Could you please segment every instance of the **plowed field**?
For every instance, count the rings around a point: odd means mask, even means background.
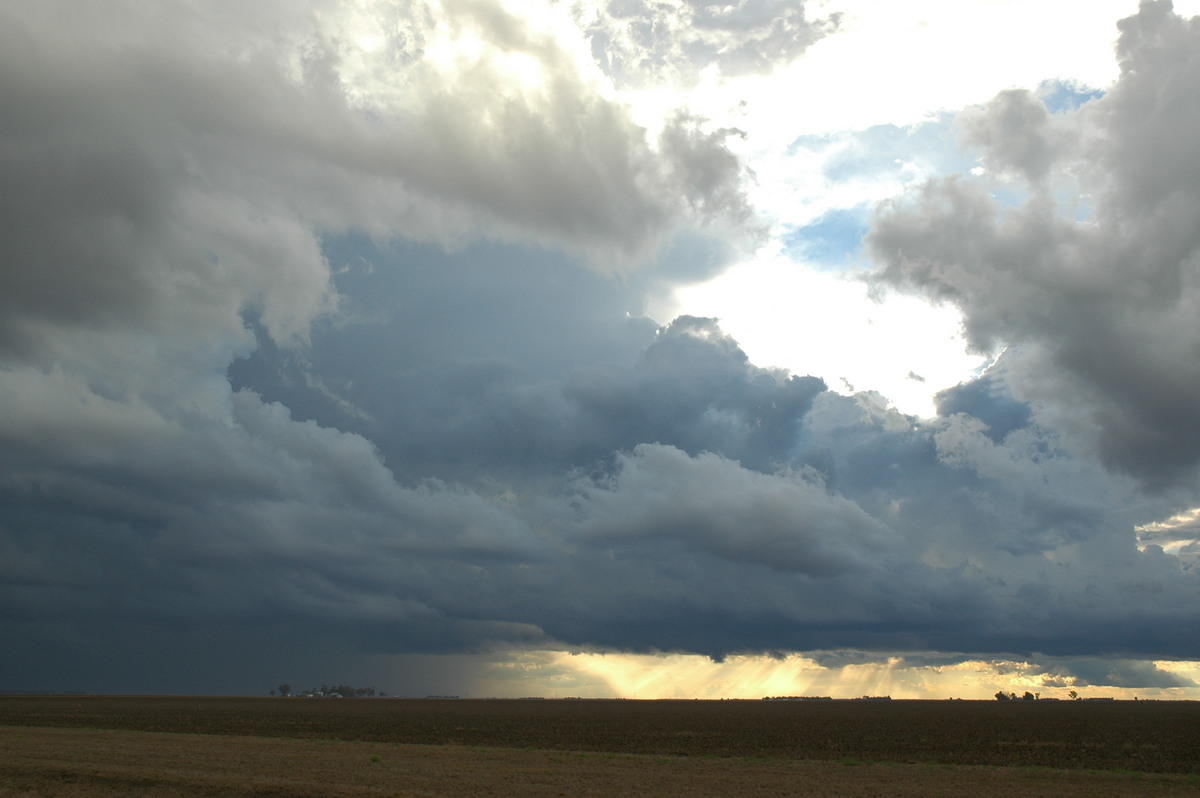
[[[622,795],[981,795],[1200,795],[1200,705],[1180,702],[978,702],[535,701],[130,697],[0,697],[0,795]]]

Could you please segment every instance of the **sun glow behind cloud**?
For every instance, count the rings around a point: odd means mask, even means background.
[[[688,103],[715,126],[733,126],[750,132],[730,144],[757,176],[749,194],[775,233],[766,258],[734,266],[706,284],[681,288],[675,295],[675,312],[719,317],[755,362],[823,376],[831,386],[879,391],[903,412],[930,417],[935,393],[976,376],[992,358],[965,352],[960,313],[913,297],[872,299],[855,284],[816,273],[829,268],[776,255],[789,225],[807,225],[831,211],[874,205],[929,177],[923,165],[910,163],[853,180],[829,181],[826,170],[835,149],[818,156],[793,147],[798,136],[826,137],[883,124],[914,127],[931,121],[944,111],[982,103],[1000,91],[1018,86],[1033,89],[1051,78],[1102,90],[1119,75],[1111,52],[1117,33],[1112,21],[1137,10],[1136,1],[1115,0],[1093,3],[1082,16],[1075,4],[1023,0],[970,4],[950,0],[914,7],[878,0],[827,0],[805,6],[811,18],[840,18],[837,32],[819,40],[801,58],[767,76],[729,78],[710,71],[690,93]],[[854,331],[835,345],[820,333],[840,320],[839,329]],[[1190,0],[1174,3],[1180,14],[1196,13],[1200,4]],[[638,105],[645,119],[662,101]],[[956,63],[971,63],[971,69],[953,69]]]
[[[1166,552],[1179,557],[1190,565],[1200,561],[1200,507],[1194,507],[1177,513],[1167,519],[1135,527],[1139,546],[1143,551],[1149,546],[1159,546]]]
[[[934,414],[933,393],[979,373],[991,358],[967,354],[960,332],[961,316],[953,307],[935,307],[913,297],[870,297],[866,283],[849,275],[820,271],[782,256],[767,256],[735,267],[706,283],[680,289],[675,296],[681,309],[694,315],[719,317],[723,329],[730,333],[756,363],[776,365],[798,374],[820,375],[834,391],[874,390],[880,392],[902,412],[928,417]]]
[[[517,653],[494,662],[471,690],[471,695],[482,697],[519,697],[523,696],[646,699],[758,699],[771,696],[808,696],[846,699],[867,696],[889,696],[894,699],[992,699],[997,691],[1021,695],[1027,691],[1043,698],[1069,699],[1072,691],[1085,698],[1095,697],[1200,700],[1200,687],[1132,687],[1064,674],[1063,667],[1019,659],[993,660],[920,655],[869,656],[859,652],[827,652],[815,657],[800,654],[731,656],[719,661],[692,654],[635,654],[547,651]],[[1141,666],[1180,678],[1181,683],[1200,681],[1200,661],[1153,661]],[[1109,682],[1122,681],[1115,673]]]

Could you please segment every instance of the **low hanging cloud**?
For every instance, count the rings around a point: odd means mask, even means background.
[[[756,563],[785,572],[820,576],[864,568],[868,561],[885,557],[893,533],[849,500],[829,494],[819,480],[803,475],[761,475],[715,454],[705,453],[693,458],[670,446],[641,444],[629,455],[619,456],[612,480],[585,489],[590,519],[584,522],[582,533],[590,545],[619,545],[632,538],[644,542],[656,539],[726,559]]]
[[[376,653],[474,651],[494,645],[559,645],[645,651],[695,651],[719,657],[733,652],[833,648],[1090,653],[1117,645],[1130,653],[1196,655],[1180,631],[1196,624],[1186,608],[1196,580],[1168,555],[1132,548],[1131,488],[1058,447],[1051,432],[1023,425],[996,442],[976,417],[960,414],[921,425],[872,403],[754,367],[711,320],[683,319],[656,335],[640,365],[590,373],[585,385],[547,382],[478,395],[477,414],[495,421],[443,442],[458,449],[457,474],[470,462],[490,476],[464,488],[436,478],[401,486],[376,446],[362,436],[294,420],[285,407],[243,390],[231,396],[226,419],[144,412],[112,431],[81,417],[68,445],[46,446],[57,429],[32,423],[33,406],[20,401],[9,440],[21,429],[29,442],[7,452],[5,476],[6,605],[27,622],[120,622],[130,635],[139,627],[188,619],[199,627],[302,626],[284,635],[289,651],[334,634],[353,650]],[[514,469],[508,418],[551,409],[570,424],[549,428],[538,446],[571,442],[550,459],[531,457]],[[405,397],[416,424],[430,423],[461,383],[451,380],[408,389]],[[618,397],[625,427],[598,427],[614,448],[586,438],[603,396]],[[81,555],[61,564],[55,554],[67,547]],[[779,424],[772,435],[754,435],[762,422]],[[406,453],[393,444],[387,459],[398,462]]]
[[[957,305],[964,312],[967,337],[981,351],[1014,346],[1010,378],[1016,391],[1054,415],[1054,422],[1093,439],[1104,462],[1157,488],[1193,483],[1200,458],[1200,440],[1195,433],[1193,397],[1200,384],[1194,311],[1200,284],[1200,163],[1188,134],[1197,121],[1200,72],[1192,55],[1200,42],[1200,26],[1173,13],[1171,2],[1143,2],[1137,15],[1122,21],[1118,52],[1122,75],[1105,95],[1065,114],[1050,115],[1039,97],[1021,89],[1007,92],[963,119],[965,142],[983,152],[984,177],[953,176],[927,182],[905,199],[884,205],[867,240],[870,252],[882,265],[880,281]]]

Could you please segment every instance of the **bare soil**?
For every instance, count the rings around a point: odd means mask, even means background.
[[[614,795],[870,795],[1200,796],[1200,705],[1177,702],[1054,703],[924,702],[457,701],[377,699],[278,699],[148,697],[0,697],[0,797],[131,795],[139,796]]]

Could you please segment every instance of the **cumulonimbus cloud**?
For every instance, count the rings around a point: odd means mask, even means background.
[[[726,135],[683,112],[652,142],[571,48],[495,3],[402,3],[395,17],[337,18],[333,4],[298,15],[290,4],[257,4],[240,17],[227,6],[178,5],[158,16],[132,1],[87,16],[88,34],[53,24],[71,9],[55,2],[0,10],[0,217],[6,250],[0,268],[0,627],[20,656],[0,664],[8,681],[31,671],[118,684],[134,650],[147,670],[192,673],[225,654],[226,640],[258,641],[254,663],[262,670],[336,647],[361,654],[478,651],[494,645],[728,652],[837,648],[1196,656],[1195,571],[1154,544],[1138,549],[1134,526],[1165,516],[1172,503],[1095,464],[1078,438],[1054,428],[1045,406],[1031,407],[1033,361],[1012,355],[982,380],[944,395],[938,419],[906,418],[876,395],[839,396],[820,380],[756,366],[714,319],[682,317],[664,326],[626,314],[638,292],[578,263],[626,259],[679,228],[726,215],[745,223],[741,165],[722,145]],[[971,135],[997,170],[1031,182],[1029,203],[1002,210],[968,177],[938,182],[879,220],[872,241],[886,278],[962,304],[976,344],[1020,343],[1076,382],[1047,379],[1038,395],[1045,405],[1073,385],[1114,461],[1137,472],[1137,452],[1183,413],[1192,376],[1183,311],[1193,292],[1192,160],[1167,170],[1159,154],[1187,155],[1169,133],[1189,108],[1191,27],[1152,3],[1126,26],[1122,83],[1067,122],[1044,114],[1033,96],[1013,94],[976,113]],[[1085,146],[1102,167],[1071,173],[1094,193],[1092,225],[1040,211]],[[500,238],[520,244],[471,251],[467,266],[439,246],[387,246],[396,237],[452,245]],[[749,18],[748,4],[708,21],[724,37]],[[1129,401],[1106,381],[1129,371],[1147,394]],[[1145,99],[1164,74],[1176,76],[1174,105]],[[1187,432],[1167,449],[1172,467],[1192,462]],[[790,31],[797,7],[767,4]],[[1157,152],[1132,153],[1134,141],[1155,134]],[[364,265],[344,268],[337,247],[349,247]],[[1018,148],[1007,136],[1027,125],[1031,136]]]
[[[1069,113],[1052,117],[1038,98],[1026,91],[1008,91],[964,121],[967,143],[982,149],[988,174],[981,177],[955,176],[929,181],[903,200],[886,204],[876,218],[867,246],[882,266],[879,280],[955,304],[963,310],[967,335],[978,349],[1017,346],[1029,368],[1012,376],[1021,395],[1039,402],[1066,427],[1076,426],[1069,417],[1085,418],[1104,461],[1160,487],[1192,481],[1200,456],[1200,440],[1191,421],[1200,376],[1194,310],[1200,295],[1200,161],[1188,135],[1200,113],[1200,72],[1193,54],[1200,41],[1198,24],[1173,14],[1170,2],[1143,2],[1137,15],[1122,21],[1118,52],[1122,75],[1106,94]],[[992,189],[1007,178],[1018,178],[999,195]]]

